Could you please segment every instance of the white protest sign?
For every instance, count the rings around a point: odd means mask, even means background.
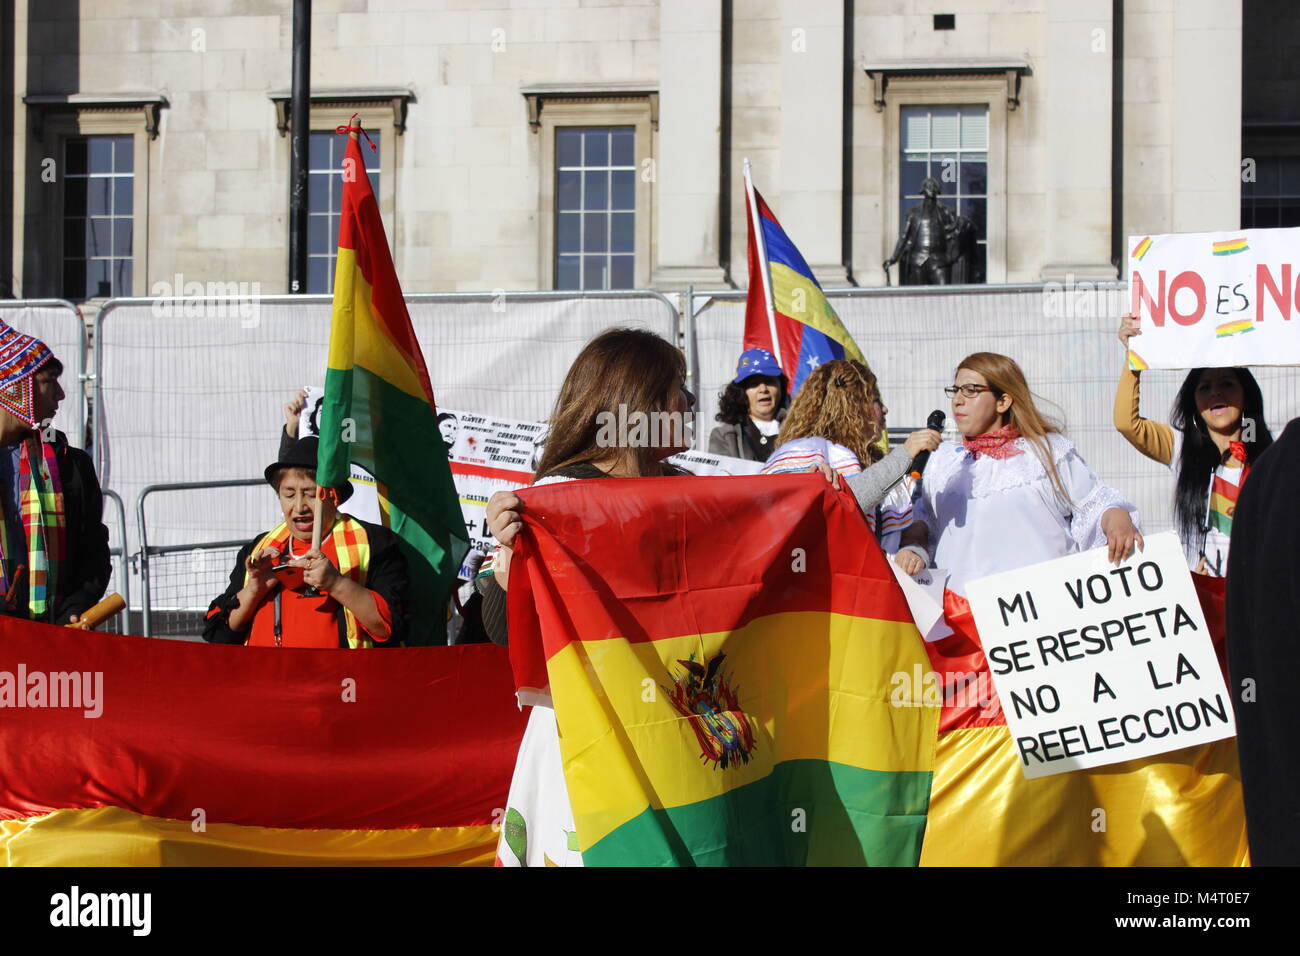
[[[732,457],[697,451],[686,451],[667,458],[668,462],[696,476],[720,476],[724,475],[737,476],[758,474],[763,466],[763,462],[753,461]]]
[[[914,576],[909,575],[900,568],[891,557],[888,561],[889,566],[900,586],[919,632],[927,643],[935,642],[951,635],[954,631],[947,624],[944,614],[944,594],[949,576],[948,570],[926,568]]]
[[[1300,232],[1299,228],[1129,237],[1130,312],[1138,316],[1142,334],[1130,339],[1129,365],[1136,370],[1235,366],[1300,364]]]
[[[1118,567],[1108,564],[1105,547],[969,582],[968,596],[992,675],[1025,777],[1031,778],[1146,757],[1233,736],[1236,732],[1232,707],[1180,543],[1173,531],[1147,537],[1144,550]]]
[[[486,507],[490,496],[499,490],[514,490],[531,484],[547,430],[547,425],[446,409],[442,409],[438,416],[440,432],[448,450],[449,462],[470,542],[470,549],[460,571],[460,578],[471,578],[470,557],[476,553],[487,556],[497,544],[487,526]]]

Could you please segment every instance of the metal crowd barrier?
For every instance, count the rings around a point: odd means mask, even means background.
[[[110,591],[116,590],[123,596],[125,606],[121,612],[114,616],[112,626],[104,629],[120,634],[130,633],[130,615],[131,611],[130,590],[130,577],[131,571],[126,542],[126,514],[124,505],[119,495],[110,489],[104,489],[102,493],[105,499],[112,504],[116,517],[118,546],[109,548],[110,559],[116,560],[117,570],[115,577],[110,579]]]
[[[197,605],[190,599],[176,597],[182,594],[204,593],[214,597],[224,591],[233,559],[249,538],[174,545],[149,545],[145,505],[150,496],[158,493],[207,489],[265,486],[264,478],[219,481],[166,483],[147,486],[141,491],[136,504],[139,549],[136,553],[143,594],[141,607],[143,635],[193,639],[201,635],[207,604]],[[189,556],[189,571],[177,569],[178,556]],[[206,588],[195,588],[196,579],[211,586]],[[155,627],[155,614],[159,619],[160,628]],[[178,583],[183,576],[189,578],[182,584]]]

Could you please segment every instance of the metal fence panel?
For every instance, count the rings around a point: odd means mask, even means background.
[[[277,452],[283,403],[300,385],[323,384],[332,304],[329,296],[275,296],[250,299],[117,299],[106,303],[96,322],[96,424],[101,479],[130,503],[150,484],[247,478],[259,475]],[[406,299],[439,405],[537,421],[547,416],[568,366],[589,338],[612,325],[648,328],[672,342],[680,341],[677,306],[655,292],[414,295]],[[189,495],[166,495],[149,506],[149,543],[163,546],[248,538],[281,520],[269,490],[234,489],[198,503]],[[194,577],[188,590],[176,584],[177,601],[189,607],[210,601],[209,582]],[[135,527],[128,530],[130,552],[139,550]]]
[[[0,300],[0,318],[20,332],[34,336],[45,342],[64,366],[61,382],[66,395],[54,420],[55,427],[67,434],[70,444],[79,448],[86,448],[87,397],[85,385],[89,356],[85,322],[75,306],[65,300],[43,299],[39,300]]]
[[[1072,291],[1053,284],[1014,286],[833,290],[826,293],[879,379],[891,426],[922,427],[931,409],[950,410],[942,391],[962,358],[975,351],[997,351],[1017,359],[1036,394],[1046,399],[1043,409],[1057,416],[1093,470],[1131,498],[1141,511],[1145,530],[1153,532],[1172,528],[1172,480],[1167,469],[1143,457],[1112,426],[1113,399],[1124,356],[1115,336],[1126,299],[1121,283],[1097,283]],[[743,336],[744,293],[695,293],[697,312],[686,333],[694,334],[700,371],[701,413],[697,436],[698,447],[706,447],[719,393],[733,374]],[[1268,424],[1275,434],[1300,411],[1300,372],[1293,368],[1252,369],[1263,390]],[[1185,371],[1152,371],[1142,374],[1142,411],[1147,418],[1165,421]]]

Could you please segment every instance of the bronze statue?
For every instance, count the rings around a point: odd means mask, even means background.
[[[975,228],[968,217],[957,215],[947,206],[939,202],[940,186],[935,179],[928,177],[921,182],[922,202],[908,210],[904,227],[891,256],[883,264],[888,279],[890,266],[900,262],[899,285],[943,285],[970,281],[974,255]]]

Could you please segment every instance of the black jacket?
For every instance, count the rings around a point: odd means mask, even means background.
[[[1300,616],[1300,496],[1295,492],[1300,481],[1300,421],[1297,417],[1255,464],[1241,489],[1233,521],[1226,582],[1227,653],[1230,676],[1228,688],[1237,720],[1237,743],[1250,851],[1253,866],[1300,866],[1300,743],[1295,732],[1300,725],[1300,698],[1293,685],[1300,658],[1296,626]]]
[[[363,525],[369,537],[370,559],[365,587],[383,597],[389,606],[392,617],[392,634],[388,641],[374,643],[375,648],[401,646],[406,636],[406,602],[408,581],[406,560],[400,549],[400,539],[391,531],[375,524],[354,519]],[[203,640],[214,643],[244,644],[248,637],[248,631],[236,632],[229,627],[229,612],[238,606],[238,594],[243,588],[245,577],[245,562],[255,546],[268,532],[262,532],[243,547],[236,557],[228,588],[211,603],[203,632]],[[348,648],[345,616],[341,605],[336,613],[340,648]]]
[[[70,446],[64,432],[56,432],[55,449],[64,498],[67,551],[58,582],[58,592],[53,598],[51,623],[65,626],[74,614],[79,615],[103,598],[112,572],[108,540],[108,530],[102,520],[103,496],[90,456],[83,450]],[[19,586],[16,604],[19,614],[27,616],[27,594],[25,584]]]

